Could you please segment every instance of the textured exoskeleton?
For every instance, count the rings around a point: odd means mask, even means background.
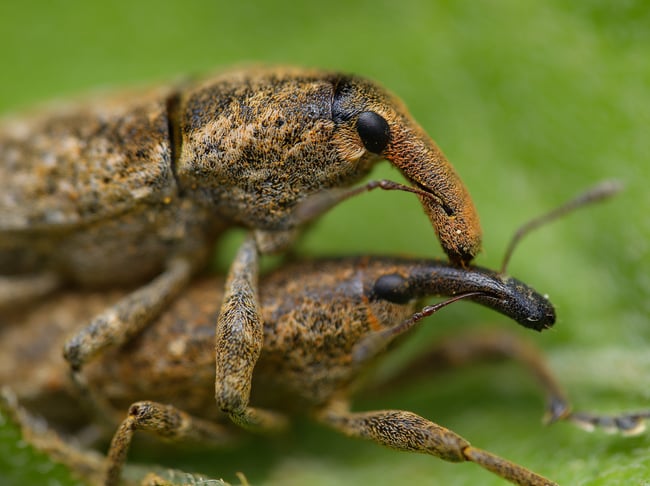
[[[523,324],[539,331],[554,324],[555,314],[550,302],[529,287],[515,279],[476,267],[465,269],[434,261],[365,257],[292,264],[263,279],[260,291],[264,323],[262,352],[253,372],[254,360],[249,356],[250,380],[233,384],[238,388],[251,390],[250,400],[243,404],[249,415],[258,419],[258,432],[284,428],[288,414],[309,412],[319,421],[351,436],[366,438],[390,447],[431,454],[451,461],[472,461],[519,485],[554,484],[524,468],[476,448],[455,433],[408,411],[350,412],[348,398],[363,371],[377,359],[394,336],[404,332],[428,310],[414,314],[419,298],[430,295],[466,296]],[[128,408],[129,413],[116,434],[109,453],[107,483],[116,483],[134,431],[147,430],[170,440],[192,439],[222,445],[236,437],[236,430],[213,406],[214,327],[211,318],[219,307],[214,298],[214,280],[198,282],[128,346],[106,353],[82,371],[97,405],[114,420]],[[56,350],[73,323],[89,316],[110,300],[106,293],[56,296],[14,326],[5,326],[0,341],[0,382],[10,383],[23,403],[59,424],[84,425],[84,415],[79,413],[74,390],[66,380],[65,365]],[[548,421],[566,419],[585,425],[599,425],[599,417],[570,412],[566,398],[536,350],[508,333],[474,332],[438,343],[392,380],[402,382],[429,371],[486,358],[505,357],[517,359],[530,369],[546,392]],[[638,431],[643,416],[623,416],[614,421],[622,432]],[[228,347],[216,356],[227,365],[242,336],[233,336]],[[33,358],[17,370],[11,360]],[[33,349],[49,350],[34,354]],[[247,329],[241,330],[250,339]]]
[[[410,180],[450,259],[466,265],[480,250],[481,234],[477,214],[467,190],[441,151],[409,115],[400,101],[372,82],[359,77],[329,72],[288,68],[253,68],[229,72],[202,82],[77,105],[24,120],[8,119],[0,128],[0,308],[43,295],[68,282],[86,286],[143,285],[95,319],[66,345],[66,357],[75,371],[103,349],[126,341],[154,318],[204,265],[216,238],[227,226],[240,225],[252,231],[231,271],[218,334],[238,325],[254,327],[259,336],[262,326],[254,284],[258,254],[279,251],[291,244],[300,225],[356,192],[340,190],[362,178],[379,159],[388,159]],[[384,180],[363,187],[405,188]],[[259,353],[260,341],[247,353]],[[218,400],[220,408],[230,406]]]

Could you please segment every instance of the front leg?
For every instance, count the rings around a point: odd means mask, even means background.
[[[408,411],[390,410],[352,413],[346,401],[336,401],[331,403],[317,414],[317,420],[351,437],[364,438],[394,449],[429,454],[451,462],[471,461],[513,483],[524,486],[558,486],[553,482],[525,468],[493,454],[471,446],[467,440],[452,431]]]
[[[263,343],[263,323],[259,306],[258,291],[258,251],[254,238],[250,236],[241,246],[231,267],[226,284],[224,299],[220,311],[216,328],[216,367],[215,396],[217,404],[235,423],[247,429],[259,430],[271,430],[286,427],[286,418],[273,412],[248,407],[253,370],[261,351]]]

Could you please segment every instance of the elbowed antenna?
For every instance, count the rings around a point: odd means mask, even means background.
[[[617,180],[606,180],[588,189],[584,192],[560,206],[525,223],[516,231],[507,248],[501,268],[500,273],[505,274],[507,266],[516,247],[523,237],[534,230],[566,215],[582,207],[606,200],[623,190],[624,186],[622,182]]]
[[[415,313],[398,325],[379,331],[369,334],[356,345],[353,351],[353,360],[357,363],[361,363],[374,356],[383,348],[394,339],[410,330],[421,320],[434,314],[443,308],[457,301],[481,295],[481,292],[468,292],[447,299],[437,304],[426,306],[419,312]]]

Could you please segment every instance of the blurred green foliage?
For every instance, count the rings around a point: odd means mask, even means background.
[[[646,348],[650,339],[650,139],[650,5],[643,0],[528,1],[496,0],[491,2],[430,0],[297,2],[147,1],[84,2],[56,1],[6,2],[0,9],[0,48],[3,74],[0,80],[0,110],[10,113],[51,98],[61,98],[97,89],[157,82],[246,62],[285,63],[352,71],[380,81],[399,95],[456,166],[475,198],[485,232],[485,250],[478,263],[497,268],[508,240],[519,223],[554,206],[602,178],[620,178],[628,189],[613,201],[569,217],[528,237],[515,254],[509,271],[551,296],[560,317],[553,331],[528,336],[544,348],[578,408],[604,411],[649,408],[650,370]],[[407,407],[459,432],[476,445],[502,455],[567,485],[645,484],[650,475],[649,436],[630,439],[583,433],[563,424],[544,429],[540,424],[541,400],[527,376],[508,365],[470,368],[380,398],[360,398],[359,408]],[[429,457],[397,453],[300,422],[286,437],[253,440],[241,449],[219,453],[173,452],[163,459],[140,453],[140,459],[234,480],[236,471],[243,471],[254,485],[407,484],[499,484],[503,483],[474,465],[451,465]],[[305,254],[382,252],[442,256],[432,231],[414,198],[407,194],[375,193],[355,198],[322,219],[303,239],[299,250]],[[467,325],[515,326],[479,308],[460,303],[428,321],[407,348],[420,349],[437,336]],[[71,484],[51,475],[47,466],[35,467],[6,453],[0,454],[0,472],[16,484]],[[22,450],[9,426],[0,425],[0,451]],[[232,242],[219,250],[220,267],[231,257]],[[383,166],[373,176],[399,178],[397,171]]]

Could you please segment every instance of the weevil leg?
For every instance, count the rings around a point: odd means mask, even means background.
[[[625,436],[633,436],[638,435],[645,431],[646,427],[646,422],[650,417],[650,411],[621,414],[612,416],[610,415],[597,414],[586,412],[572,412],[564,419],[570,422],[586,431],[590,432],[598,428],[610,433],[620,433]]]
[[[21,276],[0,276],[0,310],[7,309],[24,305],[47,295],[60,287],[61,281],[54,273],[44,273],[35,275]]]
[[[570,406],[565,393],[549,368],[546,361],[537,348],[527,341],[509,332],[498,330],[489,331],[477,330],[471,331],[444,339],[410,363],[396,375],[379,385],[382,389],[403,384],[415,379],[441,371],[447,368],[456,368],[480,361],[503,359],[511,359],[523,365],[534,377],[546,395],[546,408],[544,423],[550,423],[567,418],[570,414]]]
[[[529,342],[509,332],[500,330],[484,331],[473,330],[466,333],[444,339],[395,375],[378,385],[374,391],[392,388],[403,385],[409,381],[442,371],[446,368],[454,368],[481,361],[500,359],[511,359],[523,365],[535,378],[546,395],[546,409],[543,420],[546,425],[559,421],[569,422],[587,431],[592,431],[597,428],[610,432],[617,432],[627,436],[638,435],[645,430],[646,422],[650,417],[650,411],[606,415],[573,411],[566,395],[539,350]]]
[[[215,396],[217,404],[236,424],[254,431],[270,431],[286,427],[287,421],[283,415],[270,411],[248,407],[253,369],[261,352],[263,341],[263,323],[259,307],[258,292],[258,251],[254,237],[251,236],[242,244],[230,269],[226,283],[224,298],[216,326],[216,367]]]
[[[120,425],[112,439],[108,453],[104,484],[108,486],[119,485],[128,450],[130,446],[134,433],[138,430],[151,432],[167,441],[190,441],[202,444],[219,446],[232,443],[236,437],[232,432],[225,427],[216,423],[194,417],[172,406],[149,401],[143,401],[132,404],[129,408],[128,415]]]
[[[521,466],[495,455],[471,446],[468,441],[452,431],[408,411],[390,410],[363,412],[350,412],[348,402],[338,400],[331,403],[317,414],[317,420],[351,437],[368,439],[385,446],[399,450],[429,454],[451,462],[471,461],[507,480],[515,484],[529,486],[542,486],[555,485],[557,484]]]
[[[194,268],[189,259],[175,258],[169,262],[167,268],[163,273],[146,285],[129,294],[112,307],[98,316],[88,325],[71,338],[64,346],[64,356],[73,371],[78,372],[85,363],[107,348],[119,346],[130,339],[159,314],[189,281]]]

